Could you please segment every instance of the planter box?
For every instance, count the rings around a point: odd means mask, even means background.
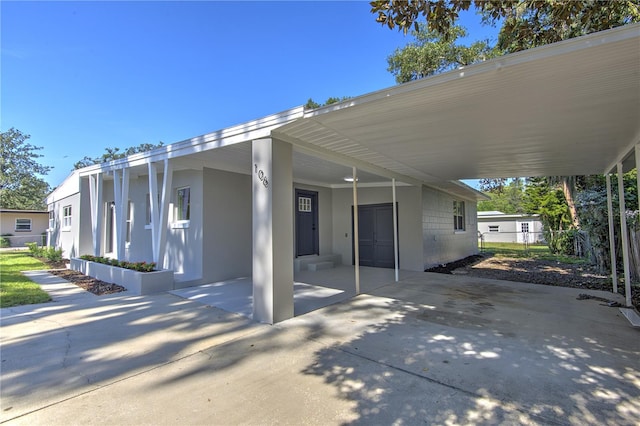
[[[165,270],[149,272],[141,272],[76,258],[71,258],[70,263],[70,268],[92,277],[103,281],[120,285],[135,294],[142,295],[168,291],[174,289],[174,275],[172,270]]]

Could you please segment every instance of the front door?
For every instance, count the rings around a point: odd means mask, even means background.
[[[386,204],[366,205],[358,205],[359,259],[360,266],[367,266],[389,268],[395,268],[394,253],[393,212],[393,207],[392,203],[384,203]]]
[[[296,208],[296,256],[319,254],[318,209],[318,192],[296,189],[295,194],[296,200],[295,204]]]

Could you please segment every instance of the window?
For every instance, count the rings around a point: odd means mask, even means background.
[[[186,221],[190,219],[190,189],[191,188],[187,187],[177,189],[176,212],[175,221]]]
[[[125,235],[125,241],[127,244],[131,242],[131,237],[132,215],[132,204],[130,200],[128,201],[127,212],[126,224]]]
[[[521,232],[524,233],[528,233],[529,231],[529,223],[521,223]]]
[[[30,232],[31,230],[31,223],[32,223],[31,219],[25,219],[17,218],[15,224],[15,231],[18,232]]]
[[[49,229],[53,230],[55,227],[55,213],[52,209],[50,212],[49,210]]]
[[[72,206],[68,205],[70,206],[64,206],[63,209],[63,228],[69,228],[71,227],[72,219]]]
[[[489,232],[491,232],[495,233],[499,232],[499,225],[489,225],[488,228]]]
[[[298,197],[298,210],[301,212],[310,212],[312,211],[311,204],[311,198],[307,197]]]
[[[457,231],[465,231],[465,216],[464,201],[453,200],[453,208],[454,230]]]

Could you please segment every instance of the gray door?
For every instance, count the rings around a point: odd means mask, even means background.
[[[393,209],[392,203],[368,205],[362,205],[358,206],[359,256],[359,262],[361,266],[367,266],[389,268],[394,268],[395,264],[394,260]]]
[[[318,193],[313,191],[300,190],[296,189],[295,194],[296,199],[295,203],[296,213],[296,256],[302,256],[306,255],[319,254],[318,207]]]

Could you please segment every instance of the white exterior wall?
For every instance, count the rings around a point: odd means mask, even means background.
[[[203,239],[202,243],[203,251],[203,282],[207,283],[220,281],[232,278],[250,277],[252,273],[252,191],[251,176],[212,169],[203,168]]]
[[[477,205],[476,201],[457,199],[445,193],[423,186],[422,193],[423,212],[422,224],[424,243],[423,247],[424,253],[424,269],[464,258],[478,253]],[[465,231],[454,231],[453,212],[453,203],[455,199],[465,201]]]
[[[310,185],[294,183],[294,188],[292,193],[294,209],[294,221],[296,217],[295,212],[297,208],[297,203],[295,199],[295,190],[298,189],[318,192],[318,219],[319,241],[319,255],[333,254],[333,240],[334,236],[333,231],[333,198],[332,189]],[[294,233],[294,254],[295,252],[295,231]],[[296,228],[294,223],[294,232]]]
[[[85,253],[80,246],[80,225],[81,217],[80,213],[81,201],[80,193],[76,193],[62,198],[57,199],[49,204],[49,210],[53,210],[55,215],[55,226],[50,232],[50,236],[49,245],[56,248],[62,248],[63,252],[63,257],[67,258],[76,257]],[[62,227],[63,219],[63,210],[65,206],[71,206],[72,212],[71,227]],[[91,231],[89,227],[89,240],[91,237]]]
[[[174,270],[176,282],[176,289],[180,286],[178,282],[185,282],[202,279],[203,241],[203,172],[195,170],[185,170],[183,171],[174,171],[170,197],[166,251],[163,269]],[[187,228],[175,222],[177,189],[190,186],[190,220]]]
[[[136,177],[131,177],[129,184],[129,200],[131,203],[131,235],[130,242],[125,244],[125,259],[132,262],[153,262],[151,229],[147,221],[147,195],[149,191],[148,174]],[[109,198],[113,199],[113,189],[111,186]],[[103,218],[103,227],[105,222]]]
[[[518,215],[505,215],[505,218],[495,217],[478,217],[478,230],[483,236],[485,242],[499,242],[520,243],[524,242],[524,237],[521,231],[521,223],[529,223],[529,243],[544,242],[543,227],[541,222],[536,216]],[[489,232],[489,226],[498,226],[499,232]]]
[[[396,189],[396,200],[398,204],[398,244],[401,269],[417,271],[424,270],[422,260],[422,238],[419,231],[421,222],[421,192],[419,187],[399,186]],[[352,217],[351,210],[353,203],[353,193],[351,188],[333,189],[333,253],[341,255],[343,264],[352,265]],[[358,205],[386,203],[391,203],[393,198],[391,185],[386,187],[372,187],[358,188]]]

